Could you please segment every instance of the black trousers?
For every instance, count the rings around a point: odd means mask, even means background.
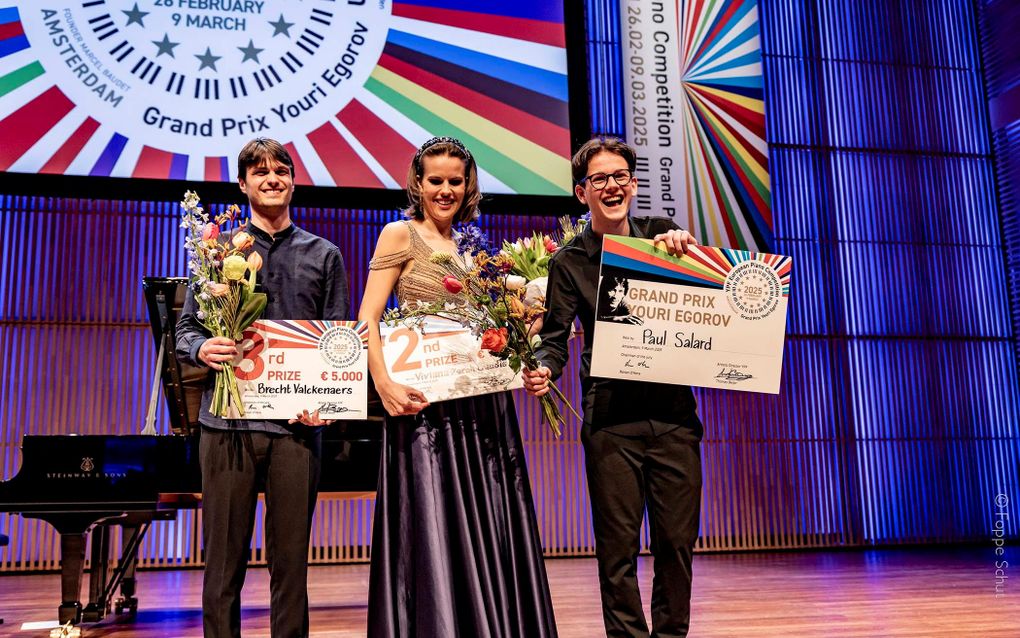
[[[241,590],[244,582],[253,530],[258,492],[264,487],[266,508],[265,527],[265,550],[270,573],[271,635],[275,638],[296,638],[308,636],[307,559],[311,522],[316,502],[321,463],[321,433],[311,430],[303,436],[252,432],[225,431],[203,428],[199,452],[203,487],[203,535],[206,565],[204,574],[202,604],[205,638],[240,638]]]
[[[591,501],[604,621],[607,635],[612,638],[648,637],[649,633],[642,606],[636,571],[642,520],[647,507],[654,569],[651,605],[653,630],[651,635],[660,638],[685,637],[689,630],[693,547],[698,537],[702,480],[699,427],[682,426],[660,435],[619,435],[603,429],[591,433],[589,425],[582,430],[582,439],[586,456],[586,471]]]

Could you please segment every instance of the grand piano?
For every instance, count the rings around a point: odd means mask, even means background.
[[[174,352],[176,320],[184,301],[186,278],[144,278],[143,287],[158,356],[151,393],[148,419],[137,435],[26,435],[22,441],[21,469],[10,480],[0,483],[0,511],[46,521],[59,532],[61,544],[61,600],[59,615],[60,624],[100,621],[113,610],[119,614],[137,612],[135,568],[138,549],[152,521],[174,519],[179,509],[200,507],[201,485],[198,463],[198,405],[209,371],[175,359]],[[380,449],[381,405],[371,399],[369,420],[338,422],[326,428],[323,441],[323,460],[320,492],[368,492],[376,489]],[[92,536],[88,599],[84,607],[80,599],[87,538]],[[161,394],[169,412],[170,434],[156,434],[155,415]],[[122,554],[115,563],[110,558],[110,541],[114,526],[123,528]]]

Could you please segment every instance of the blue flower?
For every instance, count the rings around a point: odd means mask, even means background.
[[[470,223],[464,223],[457,226],[455,241],[458,253],[465,255],[475,256],[480,252],[485,252],[491,255],[490,243],[487,236],[476,224]]]

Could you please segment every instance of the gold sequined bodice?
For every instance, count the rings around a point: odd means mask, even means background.
[[[402,273],[397,282],[396,291],[399,305],[420,301],[432,302],[453,296],[444,288],[442,280],[445,276],[451,274],[459,278],[466,274],[460,264],[460,257],[454,255],[449,263],[436,263],[431,259],[435,252],[420,236],[409,219],[405,221],[410,233],[410,245],[407,249],[388,255],[376,257],[370,261],[369,268],[373,270],[401,267],[409,260],[414,260],[411,268]]]

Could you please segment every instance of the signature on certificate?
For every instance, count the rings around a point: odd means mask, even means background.
[[[351,411],[349,407],[345,406],[338,402],[321,402],[318,408],[318,412],[323,415],[328,414],[337,414]]]
[[[753,378],[753,375],[740,372],[737,370],[732,368],[728,370],[724,367],[716,376],[715,378],[720,380],[737,382],[747,380]]]
[[[637,367],[646,369],[650,369],[650,367],[646,361],[640,360],[635,364],[632,358],[625,358],[624,361],[624,367],[628,368]]]

